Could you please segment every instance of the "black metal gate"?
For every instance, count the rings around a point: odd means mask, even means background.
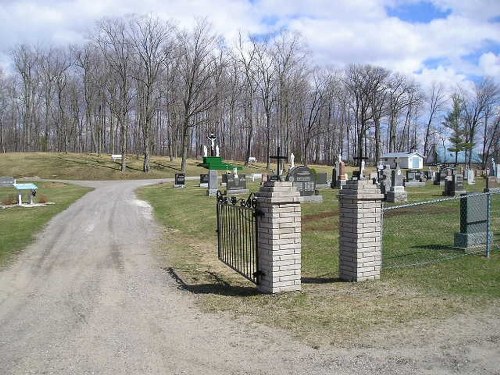
[[[238,199],[234,196],[230,198],[217,191],[217,224],[218,246],[218,257],[221,261],[246,278],[256,284],[259,284],[259,279],[257,245],[258,241],[257,230],[257,224],[258,216],[256,206],[256,200],[253,193],[246,199]]]

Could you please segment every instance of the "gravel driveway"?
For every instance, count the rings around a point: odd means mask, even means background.
[[[345,346],[314,349],[276,330],[219,315],[203,314],[195,306],[194,296],[179,290],[167,273],[161,270],[152,252],[155,242],[160,240],[160,231],[153,221],[151,206],[135,197],[134,190],[152,181],[81,182],[96,188],[55,218],[32,245],[23,252],[14,264],[0,272],[0,374],[351,374],[398,373],[404,374],[473,373],[500,374],[500,338],[498,312],[493,311],[472,319],[466,316],[440,323],[423,331],[421,327],[408,328],[408,332],[378,333],[367,338],[366,345],[349,348]]]

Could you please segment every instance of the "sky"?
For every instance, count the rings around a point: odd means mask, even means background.
[[[341,67],[351,63],[376,65],[412,76],[425,87],[433,81],[441,81],[448,85],[465,84],[489,75],[500,82],[500,0],[431,0],[427,1],[409,0],[0,0],[0,64],[8,72],[9,50],[22,43],[44,46],[83,43],[95,21],[103,17],[115,17],[131,14],[152,14],[162,18],[173,20],[181,27],[191,28],[197,17],[206,17],[216,32],[224,36],[229,44],[234,43],[239,32],[259,37],[272,35],[282,30],[298,32],[303,36],[311,52],[311,59],[319,66],[329,65]]]

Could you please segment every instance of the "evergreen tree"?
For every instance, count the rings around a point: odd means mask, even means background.
[[[462,118],[463,106],[463,102],[461,98],[457,95],[453,95],[452,98],[453,104],[453,108],[444,119],[443,125],[452,131],[452,133],[449,139],[451,146],[447,150],[455,153],[455,164],[459,163],[458,162],[458,153],[465,150],[470,150],[473,146],[473,142],[466,142],[466,130]]]

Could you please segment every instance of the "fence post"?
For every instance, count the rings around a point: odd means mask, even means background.
[[[258,252],[260,279],[258,290],[264,293],[276,293],[288,291],[296,291],[301,289],[301,218],[300,195],[291,182],[270,181],[265,183],[256,194],[257,208],[260,214],[257,226],[258,236]]]
[[[339,261],[340,269],[340,279],[350,281],[359,281],[380,279],[382,260],[382,203],[383,195],[380,190],[372,181],[365,180],[353,181],[347,181],[346,186],[341,190],[339,195],[340,203],[340,257]]]

